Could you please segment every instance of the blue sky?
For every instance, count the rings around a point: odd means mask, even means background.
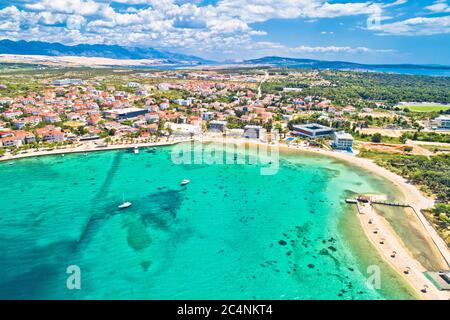
[[[450,64],[450,0],[238,0],[30,0],[0,0],[0,39],[23,40],[37,40],[63,43],[69,45],[84,43],[99,43],[158,48],[170,51],[191,54],[214,60],[237,60],[272,55],[337,60],[345,60],[369,63],[403,63]]]

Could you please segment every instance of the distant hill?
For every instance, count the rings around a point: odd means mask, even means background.
[[[153,48],[149,48],[127,47],[115,45],[108,45],[98,44],[92,45],[86,44],[82,44],[74,46],[69,46],[58,43],[52,43],[36,41],[22,41],[0,40],[0,54],[30,55],[61,56],[72,56],[95,57],[118,59],[130,59],[134,60],[143,59],[157,59],[164,60],[168,63],[195,65],[206,64],[211,62],[195,56],[186,55],[164,51],[157,50]]]
[[[449,76],[450,72],[450,66],[430,65],[396,64],[364,64],[341,61],[331,61],[271,56],[248,60],[216,62],[204,59],[196,56],[180,54],[156,49],[149,47],[145,48],[141,47],[132,47],[115,45],[93,44],[95,45],[83,44],[69,46],[58,43],[52,43],[37,41],[23,41],[0,40],[0,54],[21,55],[38,55],[52,57],[70,56],[106,58],[124,60],[159,60],[154,64],[159,66],[170,65],[186,66],[209,65],[214,65],[218,66],[232,64],[236,67],[244,65],[262,65],[283,68],[302,68],[363,70],[385,72],[409,73],[414,70],[413,74],[421,74],[425,75],[430,74]],[[151,62],[146,66],[153,66]]]
[[[243,61],[244,64],[261,65],[268,65],[277,67],[298,68],[336,69],[351,69],[372,70],[376,71],[382,69],[392,70],[405,69],[416,69],[439,70],[450,70],[450,66],[430,65],[399,64],[362,64],[350,62],[338,61],[329,61],[309,59],[305,59],[289,58],[273,56],[270,56],[261,58]]]

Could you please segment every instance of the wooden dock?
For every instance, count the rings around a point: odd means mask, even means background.
[[[368,197],[364,197],[360,196],[359,197],[355,199],[351,199],[351,198],[344,200],[347,202],[345,203],[354,204],[367,203],[371,205],[375,204],[379,205],[383,205],[399,207],[411,207],[411,205],[403,203],[393,201],[389,201],[373,200]]]
[[[369,197],[362,196],[358,196],[355,200],[350,198],[345,200],[347,204],[356,204],[359,214],[363,214],[369,212],[373,204],[379,205],[382,205],[407,208],[412,208],[412,206],[408,204],[398,202],[390,201],[373,200]]]
[[[396,202],[383,201],[379,201],[375,200],[376,201],[371,201],[372,204],[386,205],[390,206],[403,207],[412,207],[408,204]]]

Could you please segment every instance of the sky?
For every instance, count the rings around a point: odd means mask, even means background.
[[[33,40],[62,43],[68,45],[84,43],[93,44],[114,44],[137,47],[149,47],[198,56],[216,61],[249,59],[272,55],[288,57],[352,61],[364,63],[410,63],[450,65],[450,0],[248,0],[31,0],[0,0],[0,39],[21,40]]]

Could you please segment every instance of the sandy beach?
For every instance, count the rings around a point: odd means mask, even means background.
[[[433,285],[429,279],[424,276],[423,272],[427,271],[418,261],[414,259],[401,240],[386,220],[380,215],[368,204],[364,209],[362,214],[358,214],[359,221],[366,235],[372,244],[387,263],[411,285],[420,299],[429,300],[446,300],[450,299],[450,292],[446,291],[440,291]]]
[[[437,299],[446,300],[450,299],[450,291],[439,291],[423,273],[425,269],[412,255],[387,221],[370,206],[363,213],[358,215],[361,225],[368,238],[384,260],[408,282],[421,299]],[[405,201],[411,206],[424,229],[424,237],[433,242],[442,256],[443,265],[449,266],[450,258],[450,253],[447,246],[421,212],[421,210],[433,207],[435,201],[426,197],[414,186],[410,184],[403,178],[377,165],[369,159],[359,158],[350,154],[308,147],[280,144],[271,144],[257,141],[241,139],[231,139],[227,138],[225,143],[256,143],[277,148],[281,151],[290,152],[295,151],[333,157],[360,167],[388,180],[393,184],[403,193]],[[100,146],[90,141],[77,146],[47,151],[31,151],[13,156],[8,154],[0,158],[0,161],[4,161],[22,158],[39,156],[87,152],[120,149],[128,149],[134,147],[150,147],[170,145],[191,141],[191,139],[171,139],[167,141],[123,144]],[[225,142],[220,138],[202,138],[202,142]],[[395,251],[395,258],[391,257]],[[409,274],[404,274],[407,269]],[[426,287],[426,292],[421,291]]]
[[[101,151],[115,150],[126,149],[130,149],[136,146],[140,148],[163,146],[167,146],[190,141],[189,139],[183,139],[175,140],[171,139],[171,140],[155,142],[150,142],[122,144],[112,144],[104,146],[96,144],[92,142],[81,143],[77,146],[68,146],[52,149],[54,150],[30,150],[26,152],[15,155],[7,154],[2,157],[0,157],[0,161],[6,161],[25,158],[34,157],[53,155],[62,155],[74,153],[83,153]]]

